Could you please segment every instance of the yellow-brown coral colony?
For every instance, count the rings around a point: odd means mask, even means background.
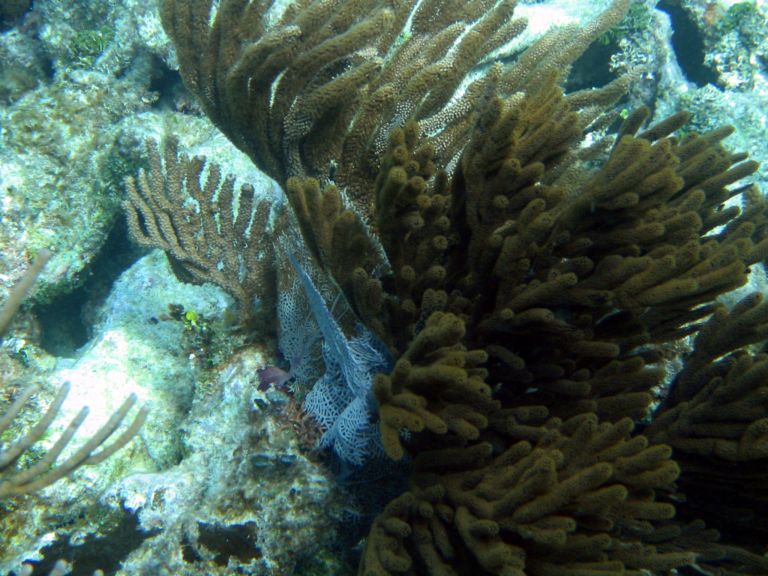
[[[765,200],[752,188],[738,183],[758,166],[720,145],[730,129],[675,137],[687,117],[681,113],[645,129],[646,110],[629,115],[615,138],[595,132],[592,147],[581,146],[587,133],[613,119],[608,111],[630,80],[624,77],[598,90],[565,95],[560,86],[570,65],[597,35],[620,20],[630,2],[617,0],[597,21],[583,29],[563,28],[548,34],[505,67],[483,60],[524,29],[511,1],[292,1],[282,15],[266,0],[162,0],[163,24],[177,47],[182,76],[217,126],[285,189],[310,253],[341,289],[361,321],[387,345],[395,361],[393,370],[373,379],[382,441],[389,458],[412,458],[409,488],[387,505],[372,527],[360,565],[360,575],[503,575],[568,576],[664,574],[695,565],[701,574],[768,574],[765,546],[768,533],[768,358],[752,350],[768,331],[768,307],[759,295],[749,296],[729,312],[714,299],[746,283],[751,267],[768,257]],[[659,396],[665,378],[664,361],[687,336],[694,336],[693,348],[666,395]],[[134,228],[152,219],[134,188]],[[735,196],[745,199],[742,210],[724,203]]]

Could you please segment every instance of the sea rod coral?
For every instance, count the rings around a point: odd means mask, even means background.
[[[676,137],[688,116],[681,112],[649,126],[645,108],[630,114],[612,136],[596,131],[612,121],[611,108],[632,78],[620,78],[598,90],[564,94],[562,86],[570,65],[600,33],[620,21],[630,2],[616,0],[601,17],[583,29],[561,28],[549,33],[508,64],[489,63],[488,56],[524,29],[511,1],[292,1],[282,12],[269,0],[162,0],[162,22],[176,45],[182,77],[215,124],[285,190],[309,255],[344,296],[356,319],[386,345],[395,364],[372,380],[382,447],[391,460],[410,459],[409,486],[389,503],[373,523],[360,564],[360,575],[635,575],[691,569],[710,574],[768,574],[763,526],[768,525],[766,474],[768,470],[768,387],[765,357],[752,348],[763,341],[768,323],[768,306],[755,294],[728,312],[716,298],[746,283],[750,269],[768,257],[765,199],[751,186],[740,184],[758,165],[722,146],[730,128]],[[695,346],[664,395],[664,360],[690,335]]]
[[[59,457],[68,447],[89,412],[87,407],[82,408],[58,437],[51,447],[30,464],[19,465],[30,448],[50,434],[50,428],[70,390],[69,382],[60,387],[48,408],[30,428],[22,428],[23,434],[16,427],[16,419],[25,409],[31,398],[40,391],[40,386],[28,384],[20,392],[9,407],[0,414],[0,437],[4,438],[0,446],[0,499],[30,494],[40,490],[62,479],[81,466],[94,465],[102,462],[128,443],[138,432],[146,419],[148,410],[145,406],[138,409],[129,425],[126,418],[137,401],[136,395],[130,395],[101,428],[59,462]],[[51,255],[50,251],[42,250],[20,281],[14,286],[0,311],[0,338],[4,335],[15,314]],[[5,378],[0,376],[0,385],[6,386]],[[122,430],[115,434],[125,422]]]

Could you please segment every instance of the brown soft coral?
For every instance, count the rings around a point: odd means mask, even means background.
[[[748,472],[765,466],[764,358],[747,356],[746,347],[764,336],[763,306],[752,297],[727,316],[712,301],[747,282],[751,267],[768,257],[767,205],[752,187],[733,186],[758,166],[720,145],[732,129],[675,137],[688,116],[681,112],[641,131],[649,111],[632,112],[613,139],[599,131],[616,117],[603,113],[630,81],[624,77],[599,90],[563,95],[562,74],[598,34],[620,21],[630,3],[619,0],[583,31],[566,26],[544,36],[508,66],[494,65],[470,81],[460,95],[455,90],[482,57],[522,30],[511,1],[297,2],[278,15],[269,0],[256,2],[196,0],[163,0],[162,21],[177,47],[182,75],[215,123],[262,168],[285,186],[310,252],[343,291],[358,319],[381,338],[395,358],[393,371],[375,377],[382,441],[389,457],[414,461],[408,490],[390,503],[372,527],[360,574],[637,575],[697,562],[732,573],[761,573],[760,543],[732,528],[718,545],[716,534],[691,518],[707,507],[707,489],[718,482],[737,503],[717,508],[730,517],[739,506],[765,507],[765,485]],[[699,333],[694,350],[666,398],[664,359],[683,338]],[[742,194],[749,201],[744,211],[725,202]],[[633,423],[650,421],[646,434],[635,433]],[[409,37],[398,37],[413,11]],[[595,136],[592,147],[581,146],[587,135]]]
[[[667,344],[702,328],[696,322],[712,313],[711,298],[746,283],[749,266],[766,258],[766,242],[750,219],[765,213],[765,203],[753,199],[747,216],[720,206],[735,193],[725,186],[757,168],[719,145],[728,129],[679,141],[669,135],[686,118],[680,115],[637,135],[627,126],[602,167],[589,174],[575,164],[557,171],[578,136],[576,117],[551,83],[542,94],[528,94],[516,103],[490,102],[450,182],[449,247],[433,261],[445,269],[439,289],[446,296],[421,326],[427,292],[403,291],[402,275],[395,275],[384,301],[412,302],[411,325],[390,317],[389,333],[416,331],[402,355],[411,359],[413,348],[426,352],[416,384],[408,376],[415,367],[402,360],[390,375],[377,377],[382,435],[392,457],[407,451],[416,457],[410,492],[377,520],[366,554],[362,574],[406,573],[571,574],[612,573],[639,574],[641,569],[664,570],[692,562],[697,553],[759,567],[760,557],[703,541],[687,548],[656,544],[653,533],[674,524],[673,494],[680,468],[672,458],[673,450],[698,478],[719,468],[710,461],[693,463],[684,450],[735,460],[762,461],[766,408],[760,401],[764,359],[714,362],[718,357],[763,338],[763,309],[752,296],[728,315],[719,309],[696,340],[696,348],[647,436],[632,435],[633,422],[647,417],[665,376],[661,363]],[[762,508],[765,495],[749,475],[732,474],[723,466],[721,482]],[[494,384],[495,393],[473,397],[464,370],[472,366],[481,391],[483,382]],[[401,269],[420,256],[406,234],[397,251]],[[486,351],[490,359],[484,366],[464,361],[468,350]],[[461,355],[447,371],[439,365],[445,346]],[[441,411],[448,405],[461,424],[449,430]],[[446,180],[435,176],[424,194],[446,189]],[[380,571],[391,554],[404,569]],[[717,388],[718,411],[707,401]],[[674,406],[676,394],[694,401]],[[407,150],[423,146],[411,135]],[[410,523],[411,532],[396,529],[400,522]],[[442,322],[454,330],[435,331]],[[468,391],[456,395],[459,381]]]
[[[656,491],[670,489],[679,472],[668,447],[649,444],[644,436],[632,436],[632,421],[599,424],[595,416],[580,416],[565,422],[554,419],[544,425],[546,432],[535,445],[525,441],[516,442],[497,455],[492,445],[486,442],[467,447],[438,449],[419,453],[414,464],[413,489],[390,504],[374,525],[360,573],[364,575],[433,573],[456,575],[478,572],[503,575],[594,574],[640,574],[639,568],[663,570],[691,562],[695,556],[691,552],[661,551],[643,540],[654,533],[654,523],[674,517],[675,509],[670,503],[656,501]]]

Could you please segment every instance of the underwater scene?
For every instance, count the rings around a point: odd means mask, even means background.
[[[0,576],[768,576],[768,199],[768,93],[768,0],[0,0]]]

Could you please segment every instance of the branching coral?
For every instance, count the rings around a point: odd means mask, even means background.
[[[20,462],[34,444],[42,440],[49,430],[69,392],[70,384],[63,384],[46,411],[29,430],[15,437],[13,427],[17,418],[30,400],[39,390],[38,386],[28,385],[0,417],[0,498],[31,494],[63,478],[79,467],[100,463],[123,447],[136,435],[146,419],[148,412],[147,407],[141,407],[133,417],[132,421],[108,444],[109,439],[116,433],[137,401],[136,395],[130,395],[101,428],[61,462],[57,461],[75,435],[90,411],[86,407],[82,408],[60,435],[52,447],[34,462],[26,466],[18,466]],[[12,291],[0,312],[0,337],[4,332],[20,304],[51,255],[46,249],[40,253],[35,261]]]
[[[0,497],[11,497],[35,492],[63,478],[81,466],[98,464],[127,444],[137,433],[146,419],[147,407],[140,408],[131,421],[110,444],[105,444],[120,427],[137,400],[136,395],[130,395],[102,428],[86,441],[74,452],[57,465],[57,460],[72,439],[88,414],[88,408],[82,408],[53,445],[36,463],[22,469],[16,467],[17,462],[32,445],[41,440],[48,431],[69,391],[69,385],[65,384],[60,389],[47,411],[28,432],[0,450]],[[0,418],[0,434],[5,434],[30,398],[39,390],[31,385],[18,397],[14,403]]]
[[[702,517],[718,522],[728,530],[765,537],[768,524],[768,501],[763,480],[768,472],[768,359],[764,353],[754,354],[744,349],[746,345],[765,342],[768,331],[768,305],[758,293],[739,302],[729,313],[724,307],[718,307],[696,336],[693,351],[663,407],[648,429],[648,434],[654,441],[667,443],[675,449],[677,459],[688,474],[681,478],[681,484],[686,493],[699,495],[691,503]],[[768,569],[768,559],[762,567]]]
[[[535,447],[523,440],[498,453],[491,444],[481,443],[472,446],[424,451],[416,458],[414,474],[431,484],[416,487],[390,504],[373,526],[361,574],[418,573],[460,575],[479,569],[489,574],[641,574],[636,568],[663,570],[693,561],[691,552],[663,552],[644,542],[643,536],[653,534],[653,522],[674,517],[674,505],[653,501],[653,489],[670,485],[680,470],[669,458],[671,450],[664,446],[650,446],[643,436],[631,436],[632,422],[626,418],[615,424],[599,424],[593,415],[585,415],[563,422],[556,419],[545,424],[547,438]]]
[[[236,193],[234,177],[227,176],[223,178],[219,166],[214,163],[209,164],[205,182],[202,176],[207,163],[204,157],[190,158],[178,152],[178,141],[169,137],[161,155],[155,142],[147,141],[149,169],[140,171],[136,180],[130,176],[126,181],[128,197],[124,204],[131,236],[140,246],[164,249],[175,271],[184,279],[194,282],[211,282],[225,289],[236,299],[242,318],[249,321],[256,308],[254,301],[257,293],[262,300],[262,308],[271,308],[274,302],[273,284],[271,280],[272,244],[258,242],[261,232],[267,227],[271,206],[269,202],[255,200],[255,189],[246,183]]]
[[[736,192],[726,187],[757,168],[719,145],[727,129],[678,141],[667,135],[684,118],[680,117],[636,135],[627,125],[604,165],[593,173],[562,172],[548,179],[548,165],[557,165],[558,143],[578,138],[572,115],[558,128],[551,118],[568,118],[567,104],[551,86],[512,105],[499,101],[487,108],[451,182],[450,238],[441,260],[443,283],[411,296],[412,318],[420,317],[419,302],[437,300],[431,293],[440,287],[444,312],[433,312],[423,328],[404,324],[394,314],[387,330],[405,330],[403,358],[411,356],[442,314],[450,313],[459,321],[452,337],[442,336],[427,357],[438,359],[434,350],[467,348],[484,350],[489,356],[483,381],[496,384],[493,402],[477,402],[471,377],[446,379],[440,366],[429,367],[412,383],[399,360],[392,375],[379,378],[382,436],[392,458],[408,451],[417,454],[412,480],[414,505],[394,515],[411,527],[406,536],[387,512],[377,521],[365,556],[363,574],[458,574],[481,569],[490,574],[596,574],[603,570],[630,574],[639,569],[661,570],[690,562],[707,547],[701,543],[685,549],[656,548],[648,537],[675,515],[668,497],[682,468],[681,484],[704,496],[700,479],[715,473],[732,498],[739,489],[741,504],[764,509],[764,490],[755,487],[755,475],[727,466],[727,460],[749,460],[749,470],[762,465],[766,408],[760,399],[762,359],[743,358],[726,374],[727,361],[713,362],[724,354],[763,339],[763,311],[754,298],[744,301],[729,315],[720,308],[696,339],[695,348],[647,436],[631,436],[631,422],[645,416],[664,375],[659,363],[666,343],[703,328],[696,322],[712,313],[711,298],[746,283],[749,266],[765,259],[766,243],[752,218],[766,210],[765,202],[754,199],[747,216],[721,205]],[[531,472],[519,471],[512,462],[500,467],[501,481],[485,459],[498,452],[501,463],[511,449],[535,460]],[[471,425],[446,427],[440,413],[450,398],[464,405],[450,412],[471,415]],[[626,466],[641,480],[641,503],[631,503],[632,482],[628,477],[606,487],[609,477]],[[579,499],[598,500],[589,519],[560,512],[549,520],[550,507],[580,508]],[[546,456],[577,428],[579,457]],[[476,484],[485,498],[511,497],[511,506],[479,508],[473,496]],[[761,558],[718,548],[721,557],[749,556],[747,574],[764,568]],[[380,299],[402,304],[401,275],[394,275],[394,289]],[[521,528],[515,517],[528,510],[541,526]],[[546,496],[527,502],[526,477]],[[441,495],[435,512],[420,500],[423,492]],[[409,429],[412,441],[405,446],[393,429]],[[399,381],[401,401],[382,383]],[[409,250],[403,263],[419,261],[419,250]],[[455,552],[457,538],[473,557]],[[386,556],[395,549],[399,560],[387,566]],[[697,461],[685,452],[721,458]],[[559,473],[583,480],[558,483]],[[445,180],[435,177],[434,189],[445,190]],[[721,402],[716,407],[705,399],[715,393]],[[505,482],[501,492],[484,483]],[[537,111],[548,102],[552,108],[543,116]],[[434,449],[437,438],[452,448]],[[536,131],[542,118],[548,129]],[[679,466],[670,458],[679,452]],[[737,403],[729,410],[724,399]]]
[[[604,573],[638,575],[698,563],[705,571],[756,575],[766,567],[760,542],[707,512],[707,489],[716,482],[736,503],[718,507],[730,518],[743,505],[765,510],[766,488],[750,471],[765,468],[764,357],[751,357],[744,347],[764,338],[765,308],[752,296],[729,314],[712,303],[718,296],[746,283],[751,267],[767,258],[766,203],[751,187],[737,185],[758,166],[720,145],[730,128],[678,138],[674,134],[688,119],[683,112],[644,129],[648,110],[631,113],[614,137],[598,138],[591,148],[580,145],[591,128],[607,123],[601,115],[626,86],[626,77],[592,93],[564,94],[559,86],[570,64],[594,38],[621,19],[629,3],[619,1],[586,29],[563,28],[546,35],[508,66],[494,65],[456,91],[471,69],[523,27],[511,17],[514,2],[375,2],[302,1],[278,14],[271,2],[192,0],[164,0],[162,21],[178,47],[182,76],[216,124],[261,167],[285,186],[309,254],[343,293],[358,318],[389,347],[395,362],[391,372],[374,378],[382,446],[391,459],[413,458],[408,490],[391,501],[373,525],[359,571],[363,576],[481,574],[590,576]],[[657,397],[665,379],[662,361],[671,344],[696,333],[695,348],[665,398]],[[722,540],[694,517],[726,527]],[[741,195],[750,201],[744,211],[725,202]]]
[[[414,117],[430,132],[444,163],[456,157],[472,127],[472,111],[497,74],[506,95],[553,73],[559,73],[578,56],[601,31],[620,21],[629,2],[618,0],[596,24],[577,33],[573,29],[548,37],[510,70],[477,77],[468,84],[459,98],[454,98],[457,88],[481,59],[522,32],[526,22],[512,17],[516,1],[477,0],[459,3],[363,0],[348,3],[339,0],[294,2],[281,14],[273,1],[224,0],[216,8],[211,0],[171,0],[161,3],[162,23],[176,45],[182,75],[188,88],[200,98],[205,111],[215,124],[267,174],[284,184],[290,176],[325,178],[332,163],[339,167],[334,177],[364,214],[372,211],[369,183],[377,175],[379,155],[385,150],[389,131]],[[410,28],[401,36],[412,12]]]

